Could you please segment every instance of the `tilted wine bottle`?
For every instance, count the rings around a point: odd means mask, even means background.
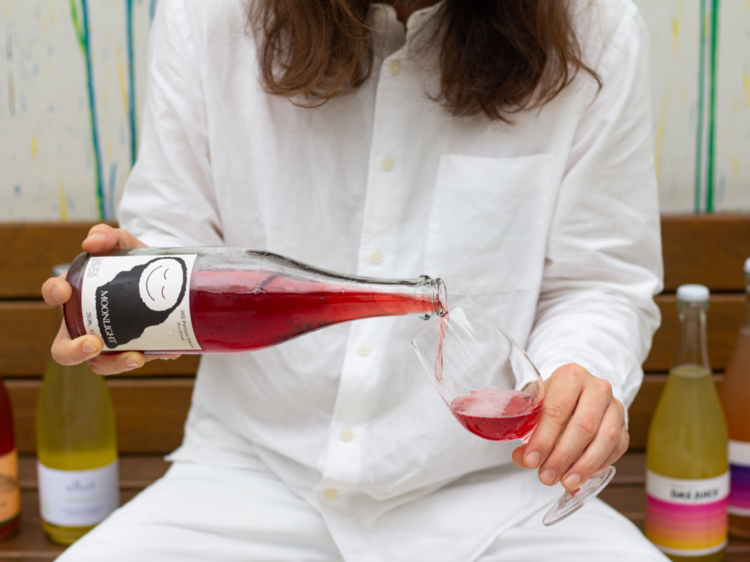
[[[646,506],[646,536],[673,561],[716,562],[723,560],[727,537],[727,499],[729,491],[729,479],[727,459],[727,429],[709,363],[706,342],[706,312],[709,301],[709,290],[701,285],[683,285],[678,288],[677,305],[680,325],[676,352],[667,382],[660,398],[650,426],[647,443]]]
[[[50,358],[46,369],[37,407],[37,445],[40,511],[44,530],[52,541],[66,545],[71,544],[108,516],[119,504],[118,457],[114,410],[109,392],[102,377],[94,373],[86,363],[63,367]],[[56,268],[54,273],[58,275],[65,270]]]
[[[73,289],[73,296],[65,306],[65,320],[72,338],[91,333],[102,338],[107,352],[130,350],[182,353],[221,353],[245,351],[268,347],[332,324],[370,317],[413,314],[443,314],[447,291],[442,281],[424,276],[413,280],[389,280],[349,276],[321,270],[272,253],[232,248],[150,248],[122,251],[111,255],[97,256],[82,254],[72,263],[67,279]]]

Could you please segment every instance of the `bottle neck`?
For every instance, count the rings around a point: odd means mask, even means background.
[[[708,357],[706,330],[706,311],[708,307],[708,302],[697,303],[678,301],[677,304],[679,323],[678,343],[672,364],[672,369],[685,366],[699,367],[710,371],[710,365]]]

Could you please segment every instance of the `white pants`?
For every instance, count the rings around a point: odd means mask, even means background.
[[[175,463],[166,475],[145,490],[70,548],[59,558],[57,562],[105,562],[110,561],[199,562],[230,561],[253,562],[343,562],[320,514],[287,489],[284,484],[270,472],[182,463]],[[562,523],[547,528],[542,525],[542,510],[501,535],[480,558],[478,562],[600,562],[611,560],[634,562],[669,562],[628,520],[599,500],[594,501]]]

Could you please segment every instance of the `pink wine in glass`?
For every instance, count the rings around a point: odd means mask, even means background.
[[[219,353],[249,351],[271,346],[332,324],[369,317],[417,314],[427,317],[432,314],[442,314],[447,292],[442,281],[424,276],[413,280],[387,280],[348,276],[317,269],[272,253],[230,248],[193,248],[126,250],[103,256],[82,254],[72,263],[67,277],[74,294],[65,306],[65,321],[72,338],[91,333],[102,338],[106,351],[136,350],[154,352],[195,353]]]
[[[544,401],[538,401],[531,395],[518,391],[501,389],[490,387],[485,387],[473,390],[470,394],[456,397],[449,406],[456,419],[469,431],[485,439],[499,441],[522,439],[528,436],[536,425]]]

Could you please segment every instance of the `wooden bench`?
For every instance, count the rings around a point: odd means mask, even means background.
[[[709,352],[718,385],[733,347],[744,309],[742,264],[750,254],[750,216],[716,216],[712,217],[664,217],[662,221],[665,267],[665,292],[656,298],[663,316],[662,326],[655,336],[652,351],[644,365],[646,376],[640,392],[630,409],[631,450],[617,463],[618,476],[600,496],[643,529],[645,502],[644,480],[646,436],[650,419],[666,379],[676,335],[675,289],[681,284],[690,282],[706,284],[713,291],[709,316]],[[64,549],[45,540],[39,519],[35,458],[35,409],[50,345],[56,331],[54,311],[40,300],[39,290],[54,264],[71,260],[78,253],[90,223],[0,225],[0,370],[13,401],[20,461],[23,512],[21,534],[0,545],[0,562],[11,560],[37,562],[53,560]],[[184,421],[188,410],[198,358],[186,356],[176,361],[150,363],[135,372],[107,378],[116,411],[119,447],[121,454],[121,496],[124,503],[165,472],[168,465],[161,456],[177,447],[181,441]],[[750,562],[750,542],[730,541],[727,562]]]

